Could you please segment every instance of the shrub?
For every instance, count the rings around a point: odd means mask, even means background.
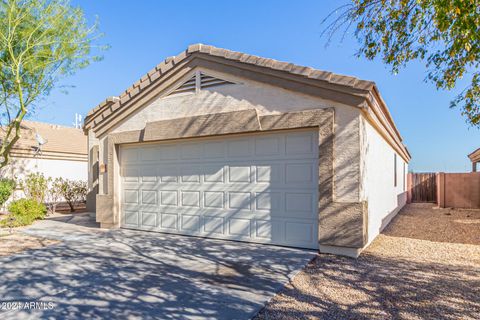
[[[32,224],[35,220],[44,218],[47,211],[45,205],[38,202],[32,199],[21,199],[16,201],[11,202],[8,208],[10,215],[5,219],[0,222],[3,226],[16,227],[20,226],[24,226]]]
[[[15,187],[15,183],[14,180],[2,178],[1,180],[0,178],[0,207],[2,207],[9,198],[11,195]]]
[[[40,203],[44,203],[48,186],[48,179],[41,173],[30,173],[25,179],[22,184],[23,189],[27,197],[35,200]]]
[[[58,203],[62,198],[62,191],[63,179],[61,178],[48,178],[48,186],[46,194],[46,200],[48,208],[48,210],[52,213],[56,212],[56,207]]]
[[[87,182],[79,180],[78,181],[65,179],[62,179],[61,185],[60,187],[61,193],[65,200],[69,205],[72,212],[76,211],[74,207],[77,203],[85,202],[87,194]]]

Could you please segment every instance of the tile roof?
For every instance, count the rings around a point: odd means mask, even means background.
[[[87,138],[81,129],[34,121],[24,120],[21,124],[21,137],[15,145],[13,151],[17,154],[23,151],[28,154],[32,152],[38,144],[35,135],[38,134],[47,141],[41,148],[43,154],[56,154],[57,156],[74,157],[86,157],[87,153]]]
[[[393,139],[396,146],[407,161],[410,159],[410,154],[403,144],[402,139],[385,104],[378,91],[377,87],[373,81],[362,80],[355,77],[337,74],[308,67],[229,50],[202,44],[193,44],[176,56],[167,58],[150,71],[117,97],[110,97],[91,110],[85,118],[83,129],[85,133],[92,128],[95,133],[103,134],[124,117],[136,110],[129,108],[130,101],[141,100],[143,95],[147,95],[151,87],[166,82],[174,70],[182,70],[176,66],[187,65],[189,61],[196,57],[218,63],[218,58],[237,64],[242,64],[255,67],[260,72],[272,78],[277,77],[293,78],[301,84],[311,84],[319,89],[324,88],[333,93],[327,99],[342,101],[353,106],[364,108],[366,104],[374,109],[379,122],[379,126]],[[350,97],[348,102],[346,96]]]
[[[207,54],[215,57],[219,57],[243,63],[285,72],[311,79],[319,80],[328,83],[340,85],[362,90],[370,90],[375,84],[373,81],[361,80],[355,77],[337,74],[327,71],[320,70],[309,67],[294,64],[234,51],[203,44],[194,44],[189,46],[186,50],[175,56],[167,58],[146,74],[125,91],[119,97],[110,97],[88,112],[85,123],[89,122],[95,114],[119,101],[123,104],[138,94],[145,87],[172,69],[176,65],[190,56],[195,53]]]
[[[477,149],[468,155],[468,156],[472,162],[475,161],[480,161],[480,148],[477,148]]]

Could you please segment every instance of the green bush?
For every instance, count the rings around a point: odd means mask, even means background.
[[[87,185],[86,181],[78,180],[61,179],[59,183],[60,183],[60,193],[69,205],[72,213],[75,211],[75,204],[81,203],[86,201],[87,191]]]
[[[24,226],[32,224],[35,220],[44,218],[47,211],[45,205],[38,202],[32,199],[21,199],[16,201],[11,202],[8,208],[9,213],[10,212],[9,216],[2,220],[1,223],[3,226],[16,227],[20,226]]]
[[[35,200],[40,203],[44,203],[46,195],[48,188],[48,179],[41,173],[30,173],[25,179],[22,184],[22,187],[27,197]]]
[[[14,180],[3,178],[1,179],[0,180],[0,208],[6,202],[11,195],[15,187],[15,183]]]

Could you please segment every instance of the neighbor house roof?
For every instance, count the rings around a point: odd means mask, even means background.
[[[87,161],[87,139],[82,130],[74,128],[52,124],[25,120],[21,124],[21,137],[14,146],[11,153],[12,157],[52,159],[70,160]],[[41,151],[37,152],[38,144],[36,137],[37,133],[47,142],[41,146]]]
[[[480,148],[477,148],[477,149],[468,155],[469,159],[473,162],[480,162]]]
[[[312,68],[224,49],[202,44],[194,44],[176,56],[167,58],[151,70],[119,96],[109,97],[90,111],[86,116],[84,127],[85,131],[92,129],[98,137],[104,135],[116,124],[125,119],[144,103],[159,96],[159,88],[166,93],[183,76],[197,67],[216,68],[236,68],[240,76],[247,76],[255,73],[254,80],[268,82],[289,89],[317,96],[364,109],[366,116],[381,129],[381,133],[405,160],[410,160],[410,154],[403,144],[402,139],[385,104],[374,82]]]

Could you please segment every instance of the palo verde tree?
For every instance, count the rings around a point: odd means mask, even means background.
[[[343,36],[351,26],[355,26],[355,35],[361,45],[356,55],[372,60],[378,56],[396,73],[409,62],[413,60],[423,61],[426,66],[426,80],[433,82],[437,88],[449,90],[455,88],[460,78],[467,77],[468,86],[451,102],[451,107],[459,107],[467,122],[474,126],[480,127],[480,0],[353,0],[328,15],[323,22],[326,27],[323,32],[330,41],[335,33],[344,31]]]
[[[76,70],[88,66],[91,62],[100,58],[92,54],[93,44],[100,35],[97,31],[96,24],[88,26],[82,10],[71,6],[68,0],[0,0],[0,123],[1,127],[0,136],[1,141],[0,152],[0,169],[8,163],[10,151],[20,137],[21,121],[36,109],[40,100],[50,93],[61,77],[73,74]]]

